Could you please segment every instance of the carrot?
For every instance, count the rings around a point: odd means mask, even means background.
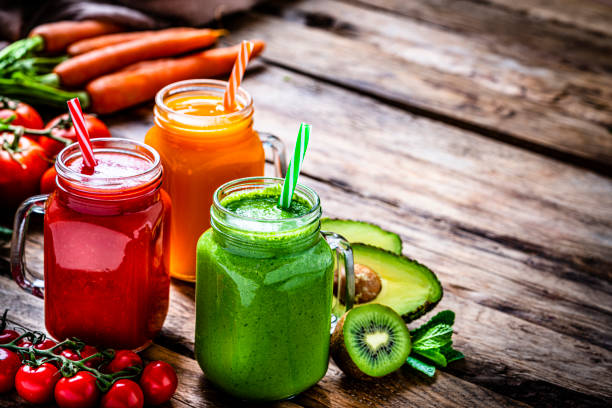
[[[222,31],[207,29],[195,29],[181,32],[162,32],[138,39],[119,44],[112,45],[73,57],[57,65],[53,71],[60,77],[61,83],[66,86],[78,86],[92,79],[124,67],[130,64],[140,61],[176,55],[206,47],[214,43]]]
[[[173,59],[162,59],[142,62],[125,68],[120,71],[95,79],[88,84],[86,89],[90,96],[93,110],[98,113],[102,114],[114,112],[154,98],[156,94],[161,88],[174,82],[186,79],[216,77],[230,72],[236,59],[240,45],[230,47],[213,49],[179,58]],[[252,59],[262,52],[265,45],[263,41],[253,40],[254,46]]]
[[[35,28],[29,33],[29,37],[40,36],[44,39],[45,46],[44,47],[45,51],[52,53],[63,52],[66,48],[70,44],[83,39],[121,31],[123,29],[118,25],[107,22],[92,20],[85,20],[81,21],[60,21],[51,23],[43,24]]]
[[[72,43],[67,49],[67,53],[71,56],[79,55],[97,49],[107,46],[142,38],[149,34],[154,33],[154,31],[136,31],[134,32],[123,32],[104,35],[88,38]]]
[[[73,56],[83,54],[90,51],[112,45],[126,42],[163,32],[176,32],[189,30],[193,30],[192,28],[184,27],[177,27],[175,28],[171,28],[159,31],[141,31],[118,33],[109,34],[81,40],[71,44],[67,50],[69,55]]]

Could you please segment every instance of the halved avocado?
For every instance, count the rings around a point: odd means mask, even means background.
[[[402,243],[400,237],[396,234],[385,230],[374,224],[360,221],[326,218],[321,219],[321,229],[324,231],[334,232],[341,235],[351,243],[361,243],[370,245],[381,248],[396,254],[400,255],[402,251]]]
[[[373,246],[357,243],[351,245],[354,257],[354,263],[364,265],[376,272],[382,283],[380,292],[374,299],[362,304],[375,303],[382,304],[392,308],[407,322],[414,320],[434,308],[443,296],[443,289],[437,277],[430,269],[414,260]]]

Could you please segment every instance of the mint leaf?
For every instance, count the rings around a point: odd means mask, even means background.
[[[420,351],[415,350],[414,352],[426,358],[434,363],[439,366],[443,367],[447,367],[447,360],[445,356],[441,353],[439,349],[431,349],[427,350],[418,350]]]
[[[452,327],[455,317],[455,313],[449,310],[445,310],[436,315],[426,323],[411,332],[412,347],[412,351],[406,362],[408,364],[415,369],[431,377],[434,375],[436,365],[440,367],[446,367],[450,362],[465,358],[462,353],[452,348],[452,335],[453,331]]]
[[[439,349],[441,354],[443,354],[446,359],[447,363],[447,364],[451,362],[465,358],[465,356],[461,352],[456,350],[452,348],[452,342]]]
[[[445,310],[440,312],[433,317],[426,323],[411,332],[411,336],[413,339],[421,337],[423,333],[424,333],[431,328],[441,323],[451,326],[454,324],[455,317],[455,313],[450,310]]]
[[[412,346],[413,350],[424,350],[440,348],[451,342],[451,338],[453,331],[452,326],[442,323],[440,323],[428,329],[417,338],[413,338]]]
[[[406,361],[407,364],[418,371],[430,377],[433,377],[435,373],[435,366],[425,363],[416,358],[409,356]]]
[[[443,323],[451,326],[454,324],[455,318],[455,314],[453,311],[449,310],[445,310],[440,312],[430,319],[430,322],[439,323]]]

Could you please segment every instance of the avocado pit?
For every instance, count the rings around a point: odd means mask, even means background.
[[[375,299],[382,290],[382,281],[377,273],[366,265],[356,263],[354,266],[355,284],[355,303],[360,304],[369,302]],[[340,302],[344,304],[346,281],[344,272],[340,272],[341,285],[340,297]],[[338,294],[338,279],[336,274],[334,277],[334,294]]]

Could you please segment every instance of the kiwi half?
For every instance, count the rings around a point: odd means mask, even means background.
[[[344,314],[338,323],[332,336],[330,350],[333,360],[347,375],[362,379],[369,379],[375,377],[382,377],[395,371],[403,365],[411,351],[411,345],[410,334],[402,318],[392,309],[386,306],[378,304],[367,304],[355,308]]]

